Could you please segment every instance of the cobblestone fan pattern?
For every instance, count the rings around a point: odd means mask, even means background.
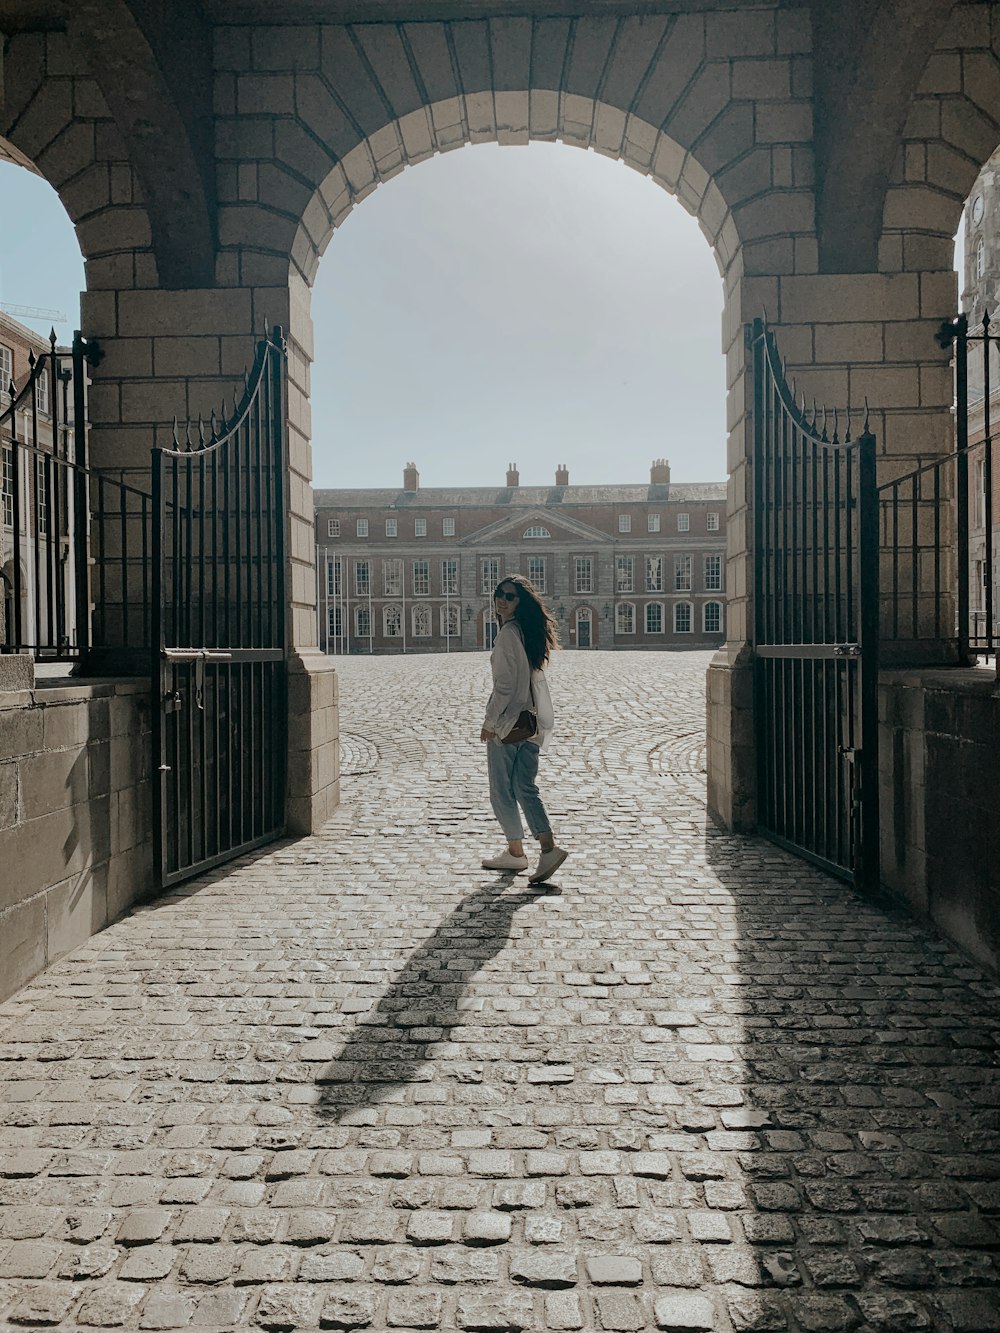
[[[91,940],[0,1009],[0,1322],[12,1329],[722,1330],[1000,1330],[1000,1150],[996,988],[946,944],[761,841],[725,836],[707,825],[698,757],[706,654],[563,654],[551,672],[561,731],[541,769],[557,832],[573,855],[547,892],[479,870],[481,856],[501,846],[490,814],[478,731],[488,678],[484,656],[342,661],[343,718],[359,773],[344,780],[344,806],[322,836],[281,846],[176,890]]]

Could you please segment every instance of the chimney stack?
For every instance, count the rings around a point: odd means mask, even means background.
[[[555,477],[555,483],[557,487],[564,487],[569,485],[569,471],[563,463],[557,466]]]
[[[650,483],[653,485],[670,485],[670,466],[667,459],[654,459],[650,471]]]
[[[411,462],[404,465],[403,484],[403,490],[407,492],[416,492],[419,488],[419,475],[415,463]]]
[[[506,477],[506,484],[508,488],[515,488],[519,486],[519,474],[516,463],[509,463]]]

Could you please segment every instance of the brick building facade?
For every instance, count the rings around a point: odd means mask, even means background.
[[[315,490],[320,645],[331,653],[475,650],[490,647],[495,630],[491,593],[502,576],[516,572],[532,579],[557,617],[562,645],[571,648],[700,648],[718,646],[725,640],[725,483],[671,484],[669,463],[659,459],[652,464],[649,485],[570,486],[568,469],[559,467],[552,486],[522,486],[516,465],[510,465],[504,487],[421,489],[415,464],[405,466],[402,489]]]

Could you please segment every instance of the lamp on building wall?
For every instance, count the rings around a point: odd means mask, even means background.
[[[565,619],[566,615],[566,609],[564,605],[561,605],[556,608],[556,613],[559,619]]]
[[[466,621],[472,621],[474,614],[474,609],[471,605],[467,604],[465,607],[465,617]]]
[[[606,602],[602,609],[602,614],[605,619],[610,619],[612,612],[612,605],[610,602]]]

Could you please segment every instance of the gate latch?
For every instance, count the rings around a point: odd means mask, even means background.
[[[182,706],[182,697],[179,691],[176,690],[171,693],[163,695],[163,709],[164,713],[179,711]]]
[[[861,656],[861,646],[857,643],[845,643],[835,645],[833,651],[835,657],[844,658],[857,658]]]
[[[172,664],[193,663],[195,668],[194,677],[196,707],[204,712],[204,671],[206,662],[214,663],[232,661],[231,652],[205,649],[163,649],[163,655],[166,661]],[[164,711],[172,711],[169,707]]]

